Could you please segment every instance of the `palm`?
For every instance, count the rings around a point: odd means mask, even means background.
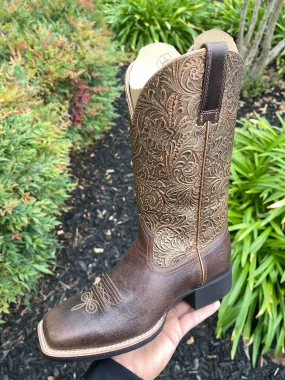
[[[194,311],[186,302],[182,301],[169,311],[164,327],[161,332],[153,341],[138,349],[113,358],[115,360],[145,380],[152,380],[158,376],[160,372],[164,369],[174,352],[182,337],[190,330],[218,310],[219,306],[219,301],[202,309]]]

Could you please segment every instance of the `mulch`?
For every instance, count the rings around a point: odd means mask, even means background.
[[[11,313],[7,318],[7,323],[0,328],[0,380],[55,380],[80,379],[88,366],[89,362],[52,362],[42,356],[37,340],[36,327],[45,312],[73,295],[86,289],[100,273],[110,270],[118,261],[134,240],[137,232],[135,200],[129,143],[127,108],[123,93],[116,103],[119,116],[114,127],[90,148],[72,156],[71,172],[78,184],[67,203],[68,209],[61,218],[62,223],[56,232],[64,248],[58,251],[58,259],[54,277],[46,275],[39,283],[37,292],[30,297],[30,308],[25,306],[13,307]],[[204,380],[213,379],[234,380],[247,379],[254,380],[285,379],[285,369],[276,365],[265,356],[260,358],[257,368],[252,368],[249,356],[241,341],[233,361],[230,356],[231,341],[227,339],[218,340],[215,336],[215,315],[191,331],[180,344],[168,365],[159,378],[167,380]],[[253,117],[253,110],[258,110],[272,122],[278,125],[278,120],[275,115],[276,111],[284,112],[284,82],[280,81],[261,98],[254,101],[242,99],[239,116]]]

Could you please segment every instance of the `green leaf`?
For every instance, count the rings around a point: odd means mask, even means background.
[[[253,301],[255,298],[257,293],[256,292],[252,293],[248,285],[245,291],[244,299],[243,300],[241,306],[240,311],[236,320],[235,327],[233,331],[232,336],[233,344],[231,352],[232,359],[235,355],[239,340],[241,336],[242,331],[244,327],[250,305]]]
[[[271,232],[271,227],[268,227],[266,230],[261,233],[258,237],[252,244],[249,249],[252,253],[256,253],[259,249],[261,249],[264,244],[267,240],[267,239]]]
[[[264,226],[283,213],[284,213],[284,209],[280,207],[281,208],[276,208],[271,211],[268,217],[264,220],[262,222],[260,225],[262,227]]]
[[[33,267],[39,271],[46,274],[50,274],[53,275],[53,273],[45,266],[37,264],[33,264]]]
[[[243,240],[246,236],[256,229],[260,226],[261,226],[261,221],[257,221],[253,223],[239,236],[238,241],[239,241]]]
[[[268,208],[279,208],[285,206],[285,199],[281,200],[277,202],[275,202],[275,203],[268,206]]]
[[[262,337],[262,325],[259,323],[256,328],[253,335],[253,343],[252,358],[253,366],[257,365],[256,364],[257,358],[258,357],[259,349]]]
[[[234,283],[234,285],[227,299],[227,303],[228,305],[232,305],[236,300],[239,296],[243,288],[246,283],[248,275],[248,272],[249,266],[247,262],[246,264],[240,273],[237,279]]]
[[[276,336],[278,336],[275,349],[274,352],[274,356],[277,357],[281,349],[284,349],[285,345],[285,329],[283,328],[282,327],[278,335]],[[283,317],[284,319],[284,316]]]

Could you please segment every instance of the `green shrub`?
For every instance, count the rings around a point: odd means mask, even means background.
[[[96,1],[96,6],[90,0],[28,0],[30,1],[12,2],[8,5],[5,1],[0,1],[0,62],[7,61],[11,59],[18,64],[18,72],[19,80],[33,85],[37,90],[38,94],[45,103],[58,102],[65,106],[65,112],[70,114],[72,122],[69,132],[71,138],[75,144],[84,145],[100,135],[106,128],[110,127],[110,120],[115,116],[112,104],[119,92],[116,77],[118,70],[118,60],[123,59],[122,53],[118,54],[116,44],[110,40],[110,32],[101,24],[100,1]]]
[[[51,273],[49,265],[55,261],[55,250],[58,244],[53,232],[69,192],[73,187],[69,179],[67,168],[69,161],[69,148],[87,145],[111,125],[111,120],[114,116],[113,103],[120,89],[117,83],[118,60],[124,57],[122,53],[118,54],[109,32],[103,24],[100,10],[101,2],[96,0],[96,7],[92,0],[34,0],[9,2],[0,0],[0,313],[8,313],[9,303],[27,301],[26,295],[35,287],[37,278],[43,273]]]
[[[34,89],[28,86],[22,87],[15,78],[14,74],[18,69],[17,65],[7,65],[2,67],[0,78],[0,102],[1,106],[0,117],[0,313],[7,312],[10,303],[17,302],[19,298],[34,288],[36,280],[40,273],[51,273],[48,268],[48,264],[54,260],[54,251],[58,245],[52,232],[57,223],[57,217],[69,190],[73,189],[67,172],[68,154],[70,143],[66,138],[67,121],[63,118],[59,119],[57,115],[59,111],[54,104],[45,105],[34,97]]]
[[[250,99],[257,98],[276,84],[277,79],[280,79],[280,75],[277,74],[271,71],[271,74],[267,73],[267,75],[263,75],[259,78],[255,80],[247,76],[244,80],[242,90],[242,95],[246,98]]]
[[[205,0],[199,2],[192,0],[181,0],[177,1],[171,0],[125,0],[121,1],[117,0],[106,2],[105,10],[107,22],[117,39],[126,50],[136,51],[148,44],[154,42],[164,42],[175,46],[183,53],[189,49],[197,35],[203,30],[201,26],[206,18],[204,13],[209,9],[206,15],[210,17],[211,1]]]
[[[243,128],[236,131],[231,172],[231,180],[229,194],[229,229],[232,235],[233,290],[223,299],[219,314],[217,332],[219,336],[227,330],[230,326],[234,325],[232,336],[233,341],[232,356],[236,351],[237,346],[241,333],[247,345],[252,345],[253,361],[255,365],[261,344],[265,353],[274,343],[276,356],[284,346],[285,338],[285,291],[284,287],[285,277],[285,129],[285,120],[279,117],[282,127],[274,127],[265,119],[258,117],[257,120],[242,120]]]

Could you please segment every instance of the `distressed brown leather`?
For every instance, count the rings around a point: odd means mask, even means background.
[[[144,231],[139,222],[139,231],[138,238],[112,272],[111,277],[113,282],[119,290],[121,301],[115,306],[111,306],[102,312],[98,310],[94,314],[88,310],[88,303],[82,302],[82,295],[78,295],[66,301],[47,313],[43,321],[43,328],[47,342],[52,349],[67,350],[74,347],[79,348],[102,347],[118,343],[139,335],[153,327],[157,322],[179,298],[190,289],[198,287],[201,282],[201,266],[197,256],[186,263],[182,263],[171,269],[158,268],[151,263],[152,237]],[[215,276],[224,272],[224,268],[216,266]],[[81,308],[71,311],[75,306],[84,304]],[[213,253],[220,252],[218,245]],[[225,252],[229,258],[229,251]],[[146,248],[143,252],[141,246]],[[215,262],[215,258],[210,261]]]
[[[214,43],[203,44],[207,51],[205,67],[205,73],[203,83],[202,98],[200,112],[198,119],[198,124],[201,125],[207,121],[211,121],[213,123],[217,123],[219,119],[219,115],[221,107],[226,77],[226,63],[228,51],[227,44],[225,43],[218,42]]]
[[[202,254],[204,270],[205,270],[205,277],[204,281],[205,283],[217,277],[223,273],[229,268],[230,264],[230,258],[231,246],[230,237],[227,229],[223,234],[216,239],[204,250]]]
[[[242,68],[242,60],[238,54],[230,51],[225,54],[223,64],[216,61],[220,53],[214,53],[209,84],[217,87],[218,101],[207,98],[216,92],[208,87],[205,107],[201,107],[207,52],[205,48],[177,58],[159,70],[147,83],[140,94],[134,111],[130,105],[131,136],[138,215],[138,238],[110,274],[103,275],[101,280],[85,292],[70,299],[48,312],[39,328],[41,347],[45,354],[58,357],[86,356],[95,354],[94,349],[112,354],[113,350],[130,346],[151,336],[172,305],[181,299],[185,293],[223,274],[230,266],[230,242],[227,230],[227,195],[231,155]],[[207,119],[202,125],[198,125],[199,112],[220,104],[214,123]],[[130,99],[127,86],[127,99]],[[218,67],[224,67],[219,72]]]

